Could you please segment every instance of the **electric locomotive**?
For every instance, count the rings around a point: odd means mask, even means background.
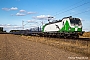
[[[79,38],[79,35],[83,35],[84,32],[82,30],[82,23],[80,19],[78,18],[74,18],[71,16],[69,17],[65,17],[61,20],[57,20],[53,22],[50,22],[46,24],[42,27],[42,32],[46,35],[55,35],[59,37],[61,37],[68,38],[66,37],[70,38],[68,37],[73,38]]]

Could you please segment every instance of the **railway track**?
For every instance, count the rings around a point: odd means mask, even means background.
[[[49,37],[45,36],[40,36],[36,35],[38,36],[34,35],[37,37],[41,37],[52,38],[60,39],[71,40],[77,40],[86,41],[90,41],[90,38],[89,37],[85,37],[73,38],[67,38],[54,36],[47,36]]]
[[[90,38],[79,38],[77,39],[73,39],[75,40],[79,40],[86,41],[90,41]]]

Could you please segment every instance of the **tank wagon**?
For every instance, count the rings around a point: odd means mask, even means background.
[[[46,23],[46,24],[41,27],[43,28],[39,27],[35,28],[31,28],[31,29],[27,31],[25,30],[23,31],[23,35],[35,35],[36,37],[36,35],[50,37],[58,37],[71,38],[79,38],[79,35],[83,35],[84,31],[82,31],[82,23],[80,19],[78,18],[74,18],[71,16],[69,17],[65,17],[61,20],[56,20],[53,22]],[[14,33],[15,33],[15,32],[14,31]],[[20,32],[19,33],[20,35]],[[18,33],[17,32],[17,34],[18,34]]]

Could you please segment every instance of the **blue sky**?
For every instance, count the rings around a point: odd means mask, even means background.
[[[43,20],[43,23],[47,23],[49,21],[46,19],[45,18],[49,16],[54,16],[56,20],[57,19],[62,19],[64,17],[70,16],[77,17],[82,19],[83,26],[83,30],[88,31],[90,31],[90,0],[0,0],[0,26],[3,26],[4,28],[4,30],[10,31],[12,29],[22,29],[22,21],[24,21],[24,23],[23,23],[25,26],[24,25],[25,29],[30,29],[31,27],[43,25],[41,23]]]

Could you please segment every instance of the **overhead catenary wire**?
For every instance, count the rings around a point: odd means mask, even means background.
[[[86,2],[82,4],[72,8],[62,12],[55,15],[54,16],[65,13],[71,10],[75,9],[84,5],[90,3],[90,2]]]
[[[70,12],[70,14],[69,12],[70,16],[73,16],[78,15],[84,13],[89,12],[89,9],[87,8],[90,8],[90,7],[89,7],[79,10],[81,12],[76,13],[75,11],[74,14]],[[88,10],[86,10],[83,9],[87,9]],[[81,10],[85,10],[84,11],[83,11]]]
[[[83,1],[85,0],[81,0],[81,1],[75,3],[67,7],[68,8],[72,7],[73,6],[82,2]],[[55,17],[58,13],[59,12],[61,11],[61,10],[57,12],[54,14]],[[63,11],[64,10],[67,8],[63,8],[62,11]]]
[[[77,13],[73,15],[71,16],[73,16],[85,13],[90,11],[90,9],[82,12]]]

